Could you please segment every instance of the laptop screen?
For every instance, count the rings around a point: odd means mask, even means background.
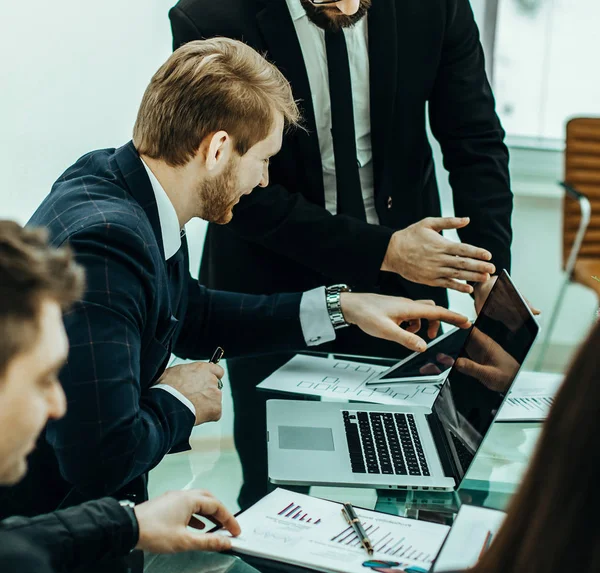
[[[507,273],[503,270],[489,295],[433,406],[433,412],[442,423],[450,456],[454,460],[460,479],[464,476],[494,419],[534,341],[539,329],[538,325],[525,302],[519,294]]]

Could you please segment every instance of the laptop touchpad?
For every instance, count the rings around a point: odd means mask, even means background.
[[[278,426],[279,440],[279,449],[304,450],[334,451],[334,447],[333,436],[331,428],[308,427],[288,426]]]

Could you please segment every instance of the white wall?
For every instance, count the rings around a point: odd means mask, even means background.
[[[495,87],[501,116],[509,133],[530,136],[563,138],[565,118],[575,115],[600,115],[600,76],[596,73],[598,48],[597,35],[597,26],[600,16],[600,3],[596,0],[500,0],[496,46]]]
[[[139,101],[150,76],[172,51],[167,12],[175,0],[106,0],[101,3],[61,0],[53,2],[32,0],[26,3],[4,2],[0,5],[0,126],[1,217],[25,222],[61,172],[79,156],[92,149],[120,145],[129,140]],[[559,156],[549,170],[529,177],[524,193],[518,176],[514,183],[517,196],[515,215],[514,277],[525,293],[545,311],[549,311],[559,280],[560,203],[556,196],[530,193],[531,179],[549,190],[560,171]],[[557,342],[579,341],[587,328],[595,303],[593,296],[574,288],[565,307],[567,318],[554,336]],[[192,268],[196,269],[204,231],[203,222],[197,222],[187,230],[193,245]],[[451,208],[445,175],[438,164],[446,211]],[[468,297],[452,296],[454,308],[469,310],[471,304]],[[476,16],[481,17],[483,0],[473,0]]]

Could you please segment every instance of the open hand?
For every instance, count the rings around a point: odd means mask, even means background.
[[[172,553],[188,551],[223,551],[231,548],[231,542],[228,537],[218,534],[206,534],[187,529],[188,525],[196,529],[204,529],[204,524],[193,515],[200,515],[221,526],[235,536],[241,533],[240,527],[234,516],[209,492],[202,490],[171,491],[137,506],[134,509],[139,525],[139,541],[135,548],[154,553]]]
[[[422,318],[428,320],[428,337],[433,338],[437,335],[441,321],[463,328],[467,328],[471,326],[468,318],[442,307],[436,306],[433,301],[413,301],[407,298],[387,296],[365,293],[341,293],[341,306],[344,317],[347,322],[355,324],[366,333],[372,336],[396,342],[413,351],[424,351],[427,347],[426,342],[414,333],[420,331]],[[406,328],[399,327],[406,322]]]
[[[396,273],[413,282],[455,290],[460,292],[471,293],[474,289],[469,285],[458,281],[486,282],[495,271],[494,265],[489,262],[493,256],[489,251],[473,246],[448,240],[441,235],[441,231],[447,229],[456,229],[464,227],[469,224],[469,218],[460,218],[454,217],[440,218],[428,217],[402,230],[395,232],[392,236],[382,265],[381,270]]]

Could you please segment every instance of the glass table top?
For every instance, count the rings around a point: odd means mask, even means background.
[[[348,501],[357,506],[390,514],[436,522],[450,525],[463,503],[504,510],[520,483],[541,432],[542,423],[494,423],[457,492],[403,490],[329,487],[293,488],[298,491],[308,491],[311,495],[333,501],[343,502]],[[213,573],[255,573],[255,569],[240,559],[229,555],[209,553],[193,553],[176,556],[147,556],[144,570],[150,573],[199,573],[204,570]]]
[[[356,488],[314,487],[310,488],[310,495],[336,501],[349,501],[357,506],[402,516],[433,521],[441,521],[450,524],[462,503],[504,510],[521,481],[541,431],[542,423],[495,423],[473,462],[457,492],[422,491],[414,490],[380,490]]]

